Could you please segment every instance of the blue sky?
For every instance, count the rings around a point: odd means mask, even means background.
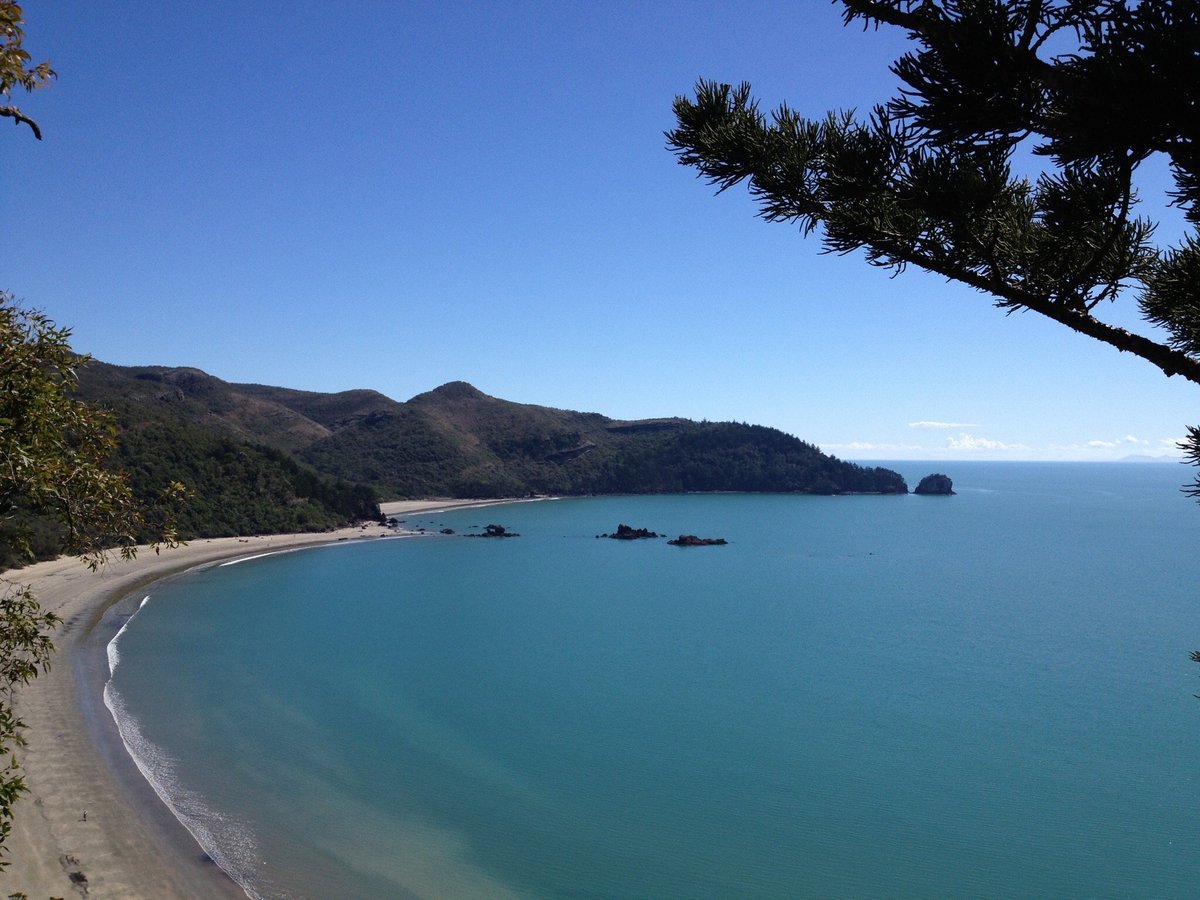
[[[701,77],[753,84],[766,109],[784,100],[811,116],[886,99],[894,83],[886,65],[906,47],[902,33],[843,28],[838,9],[825,3],[602,2],[598,3],[27,2],[27,49],[60,72],[53,87],[18,101],[44,128],[44,142],[9,126],[0,145],[5,177],[3,287],[73,329],[75,347],[109,363],[196,366],[225,379],[329,392],[369,386],[401,401],[450,380],[466,380],[495,397],[630,418],[670,415],[770,424],[851,459],[1106,459],[1166,453],[1199,417],[1196,388],[1031,314],[1004,316],[982,295],[916,271],[893,278],[854,257],[822,256],[817,240],[758,219],[744,190],[716,196],[664,148],[673,99]],[[1130,299],[1104,316],[1144,330]],[[1163,172],[1150,167],[1145,183],[1148,200],[1162,187]],[[1179,234],[1175,218],[1159,234],[1169,241]]]

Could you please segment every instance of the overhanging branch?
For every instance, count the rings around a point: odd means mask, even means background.
[[[14,119],[16,124],[24,123],[30,127],[36,139],[42,140],[42,135],[39,127],[36,122],[22,113],[17,107],[11,106],[4,106],[0,108],[0,117],[9,117]]]
[[[1006,284],[994,282],[971,271],[957,267],[917,254],[889,241],[871,244],[892,258],[963,283],[1016,305],[1032,310],[1072,329],[1114,347],[1123,352],[1129,352],[1155,365],[1167,376],[1179,375],[1196,384],[1200,384],[1200,359],[1120,327],[1108,324],[1087,313],[1057,304],[1048,298],[1032,294]]]

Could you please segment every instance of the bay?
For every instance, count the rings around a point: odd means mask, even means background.
[[[410,521],[433,530],[502,523],[521,538],[477,541],[455,536],[363,541],[209,568],[160,586],[122,634],[109,696],[140,763],[218,861],[257,896],[705,897],[1190,896],[1200,879],[1200,850],[1191,803],[1200,762],[1198,668],[1187,656],[1200,642],[1200,510],[1177,490],[1191,472],[1173,465],[893,463],[912,483],[934,469],[954,476],[957,497],[817,497],[738,494],[571,499],[448,512]],[[673,548],[662,540],[620,542],[595,538],[620,524],[729,539],[725,547]]]

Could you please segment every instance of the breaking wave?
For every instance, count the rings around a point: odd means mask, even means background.
[[[138,769],[160,798],[213,861],[237,883],[251,900],[263,900],[252,884],[253,876],[262,866],[253,833],[242,823],[211,808],[199,794],[183,786],[176,777],[174,761],[165,751],[144,736],[136,719],[129,714],[119,693],[113,686],[112,676],[120,662],[119,642],[137,611],[122,626],[107,648],[110,677],[103,690],[103,700],[113,718],[126,749]],[[141,602],[138,611],[150,600],[148,595]]]

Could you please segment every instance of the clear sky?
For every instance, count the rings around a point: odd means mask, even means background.
[[[672,415],[772,425],[849,459],[1107,459],[1172,452],[1186,425],[1200,423],[1197,388],[1029,313],[1006,316],[980,294],[914,270],[894,278],[854,257],[830,257],[791,226],[762,223],[743,189],[717,197],[664,148],[673,99],[701,77],[753,84],[766,109],[784,100],[810,116],[887,99],[895,82],[886,65],[906,47],[902,33],[843,28],[838,9],[820,0],[777,2],[326,2],[246,0],[191,3],[26,0],[27,50],[60,72],[53,87],[17,101],[43,126],[44,142],[9,124],[0,134],[4,202],[0,286],[74,330],[74,347],[109,363],[195,366],[224,379],[327,392],[369,386],[401,401],[450,380],[467,380],[494,397],[631,418]],[[1105,317],[1142,329],[1131,299]]]

